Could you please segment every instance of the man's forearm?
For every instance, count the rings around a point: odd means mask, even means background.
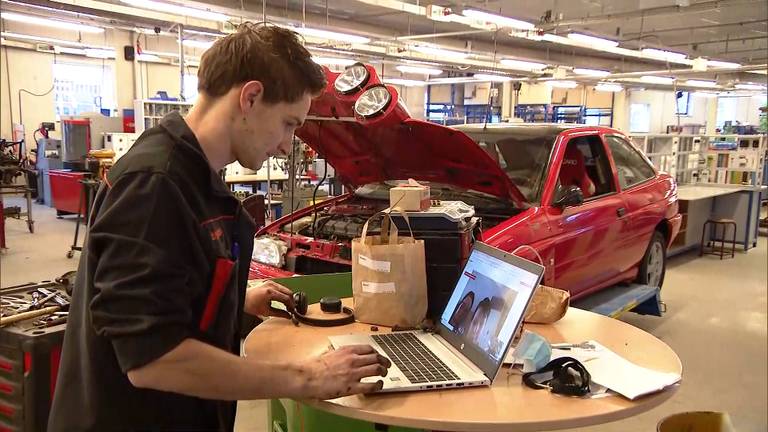
[[[306,397],[310,382],[309,371],[299,364],[291,363],[272,364],[245,359],[194,339],[186,339],[174,349],[156,360],[140,368],[127,372],[133,386],[177,393],[208,399],[223,400],[239,400],[287,397]]]

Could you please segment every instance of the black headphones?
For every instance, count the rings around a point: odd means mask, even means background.
[[[321,298],[320,303],[321,310],[325,313],[334,314],[345,313],[343,317],[331,319],[323,319],[308,317],[306,315],[308,308],[308,301],[306,293],[302,291],[293,292],[293,297],[295,308],[292,314],[292,320],[296,326],[300,322],[313,326],[326,327],[338,326],[350,324],[355,322],[354,311],[350,308],[342,305],[341,300],[337,297],[325,297]]]
[[[534,372],[525,373],[523,376],[523,382],[529,387],[536,390],[543,389],[550,389],[552,393],[560,394],[570,396],[583,396],[590,393],[590,386],[591,376],[582,363],[575,359],[570,357],[563,357],[551,361],[539,370]],[[551,373],[551,378],[538,381],[536,376],[549,374],[547,373]]]

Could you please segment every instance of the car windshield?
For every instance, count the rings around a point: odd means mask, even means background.
[[[510,204],[506,201],[492,195],[470,190],[465,190],[455,186],[423,181],[419,181],[419,183],[430,186],[431,199],[447,201],[462,201],[468,204],[487,211],[508,209]],[[408,180],[391,180],[386,182],[371,183],[360,187],[355,190],[355,195],[362,198],[381,200],[389,200],[389,189],[398,185],[407,184]]]
[[[489,129],[490,130],[465,131],[465,133],[478,143],[498,164],[529,202],[537,204],[540,200],[544,181],[556,135],[545,134],[517,133],[513,135]]]

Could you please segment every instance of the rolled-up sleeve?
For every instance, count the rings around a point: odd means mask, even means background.
[[[191,334],[193,327],[193,300],[197,294],[189,281],[197,239],[196,222],[178,187],[162,173],[132,173],[122,175],[107,193],[97,212],[89,234],[87,250],[93,263],[93,283],[94,295],[90,305],[91,323],[96,334],[110,339],[121,369],[125,372],[148,364],[171,350]]]

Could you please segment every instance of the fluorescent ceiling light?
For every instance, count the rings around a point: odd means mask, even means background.
[[[471,9],[466,9],[462,11],[463,15],[470,18],[481,20],[498,25],[500,27],[505,27],[523,30],[531,30],[535,29],[535,25],[528,22],[510,18],[503,16],[477,10]]]
[[[404,73],[422,74],[429,75],[439,75],[443,73],[443,71],[439,69],[422,67],[402,65],[396,66],[397,70]]]
[[[735,87],[736,89],[749,90],[763,90],[767,87],[766,86],[751,84],[736,84]]]
[[[455,51],[438,48],[427,46],[421,46],[417,45],[415,46],[411,46],[411,49],[421,53],[438,57],[445,57],[453,59],[462,59],[466,58],[470,54],[463,52]]]
[[[189,47],[194,48],[207,49],[209,48],[213,45],[214,41],[203,41],[187,39],[183,39],[183,45]]]
[[[568,89],[577,87],[579,85],[577,82],[573,81],[547,81],[546,84],[547,85],[551,87],[560,88],[564,88]]]
[[[700,80],[689,80],[685,81],[684,85],[695,87],[712,88],[717,88],[719,87],[716,82],[712,81]]]
[[[369,38],[360,36],[318,29],[303,27],[292,27],[291,29],[300,34],[310,37],[322,39],[332,40],[349,43],[365,44],[371,41]]]
[[[712,98],[719,96],[718,95],[717,93],[707,92],[694,92],[691,94],[695,97]]]
[[[645,48],[641,50],[641,53],[647,56],[661,59],[670,60],[683,60],[687,58],[687,54],[651,48]]]
[[[7,20],[46,27],[79,31],[89,33],[100,33],[104,32],[104,28],[63,21],[43,18],[34,16],[24,15],[8,12],[4,12],[0,18]]]
[[[344,58],[326,57],[313,56],[312,59],[315,63],[322,65],[331,65],[350,66],[356,63],[356,60]]]
[[[194,30],[190,30],[184,29],[184,33],[194,34],[199,35],[213,37],[221,37],[226,35],[225,33],[221,33],[206,31]]]
[[[620,44],[616,41],[611,40],[597,37],[579,33],[570,33],[566,36],[570,39],[584,43],[592,46],[599,47],[616,47]]]
[[[768,70],[755,70],[753,71],[747,71],[747,73],[759,74],[764,75],[768,75]]]
[[[104,59],[111,58],[115,58],[115,51],[111,49],[105,49],[85,48],[85,53],[86,57]]]
[[[62,47],[58,46],[54,46],[54,52],[57,54],[62,54],[81,55],[85,57],[86,53],[85,49],[81,48]]]
[[[162,60],[159,56],[152,54],[141,53],[136,56],[137,60],[141,61],[152,62],[161,62]]]
[[[675,80],[676,79],[671,77],[649,76],[642,76],[640,80],[647,83],[662,84],[672,84]]]
[[[510,77],[492,74],[474,74],[474,78],[482,81],[499,82],[505,82],[510,81],[513,79]]]
[[[609,75],[612,73],[609,71],[592,69],[582,68],[573,68],[573,72],[578,75],[584,75],[591,76],[604,77]]]
[[[178,53],[168,52],[162,52],[146,50],[141,51],[143,54],[159,56],[164,57],[179,58],[179,54]]]
[[[612,83],[598,83],[595,87],[596,92],[597,91],[610,92],[618,92],[623,90],[623,87],[621,85]]]
[[[547,66],[546,64],[510,59],[501,59],[500,63],[513,69],[529,71],[540,71],[546,68]]]
[[[77,42],[75,42],[58,39],[44,37],[20,34],[9,32],[1,32],[0,36],[7,38],[24,40],[28,40],[38,42],[45,42],[53,44],[71,46],[81,47],[85,47],[87,45]]]
[[[230,17],[224,14],[214,12],[200,9],[193,8],[167,3],[150,0],[119,0],[122,2],[136,7],[178,15],[197,18],[205,20],[224,22],[229,21]]]
[[[440,78],[430,79],[427,84],[454,84],[459,83],[480,82],[473,77],[450,77],[446,78]]]
[[[395,85],[399,85],[408,87],[419,86],[423,86],[427,85],[427,82],[418,80],[414,80],[394,78],[388,78],[383,80],[384,83]]]
[[[719,61],[712,60],[708,60],[707,62],[707,66],[710,67],[734,68],[738,68],[742,66],[742,65],[738,63]]]

